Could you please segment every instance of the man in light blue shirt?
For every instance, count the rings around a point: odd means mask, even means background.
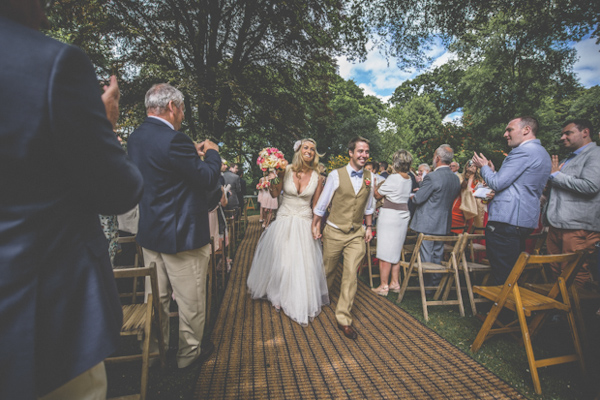
[[[486,228],[486,241],[487,255],[492,268],[492,274],[497,284],[503,284],[510,273],[521,252],[525,250],[525,240],[539,224],[540,206],[540,199],[552,167],[551,157],[536,137],[539,124],[534,117],[524,116],[510,121],[505,130],[504,137],[512,149],[504,161],[500,170],[496,172],[492,163],[481,154],[473,156],[473,164],[480,168],[482,177],[489,187],[495,191],[495,195],[489,206],[489,216]]]

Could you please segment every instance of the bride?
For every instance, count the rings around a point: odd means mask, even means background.
[[[288,165],[284,171],[279,172],[280,184],[271,185],[269,190],[272,197],[277,197],[283,189],[283,199],[278,211],[276,220],[264,231],[257,246],[247,282],[251,296],[255,299],[267,298],[276,309],[282,309],[289,318],[304,326],[320,313],[321,307],[329,303],[329,299],[320,243],[314,239],[311,230],[311,224],[313,216],[312,208],[317,202],[322,191],[324,178],[317,172],[319,157],[316,148],[316,142],[312,139],[304,139],[295,143],[292,165]]]

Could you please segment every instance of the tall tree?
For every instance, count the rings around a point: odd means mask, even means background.
[[[310,97],[316,93],[304,90],[307,81],[312,81],[312,88],[324,93],[332,74],[332,57],[343,50],[360,54],[364,49],[361,31],[355,31],[355,22],[341,0],[118,0],[64,0],[59,3],[55,12],[58,20],[74,16],[69,35],[76,42],[87,11],[101,7],[102,14],[94,13],[94,23],[102,40],[111,48],[125,78],[135,87],[146,89],[152,83],[163,80],[171,81],[186,94],[189,131],[194,138],[212,137],[229,142],[250,129],[244,123],[257,123],[275,135],[296,137],[306,130],[306,116]],[[137,91],[132,91],[138,104],[142,99]]]

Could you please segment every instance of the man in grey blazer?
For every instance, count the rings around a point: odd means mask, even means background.
[[[425,175],[417,192],[412,197],[412,201],[417,207],[410,225],[410,228],[417,232],[433,235],[448,235],[451,229],[452,217],[451,209],[454,201],[460,193],[460,179],[450,170],[449,165],[452,161],[454,154],[452,148],[447,144],[443,144],[435,151],[433,159],[434,171]],[[442,261],[443,251],[443,242],[426,241],[422,243],[420,251],[422,261],[438,263]],[[425,281],[425,286],[434,286],[438,284],[441,276],[437,274],[426,274]]]
[[[505,130],[504,137],[512,150],[505,159],[500,170],[495,172],[494,165],[482,155],[473,154],[473,162],[481,171],[482,178],[495,193],[493,200],[489,203],[489,216],[485,234],[487,254],[496,284],[503,284],[510,273],[521,252],[525,250],[525,240],[534,229],[539,226],[540,199],[551,170],[550,156],[536,137],[539,124],[534,117],[524,116],[510,121]]]
[[[563,146],[572,151],[566,159],[559,163],[558,156],[552,155],[552,167],[549,183],[551,189],[546,214],[546,218],[550,226],[547,241],[547,246],[549,254],[559,254],[583,250],[589,253],[594,251],[596,242],[600,242],[600,148],[592,140],[593,128],[590,121],[582,119],[574,119],[563,124],[561,139]],[[592,279],[589,269],[589,260],[586,259],[576,278],[577,284],[581,286]],[[562,268],[560,264],[553,264],[552,268],[555,275],[560,275]]]
[[[226,210],[232,210],[236,211],[236,217],[238,214],[238,210],[240,207],[239,196],[241,192],[241,178],[237,175],[238,171],[238,165],[234,163],[229,165],[229,169],[222,174],[226,184],[230,185],[230,189],[231,195],[228,199]]]

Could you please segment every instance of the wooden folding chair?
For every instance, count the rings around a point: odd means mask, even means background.
[[[537,369],[541,367],[571,362],[578,362],[583,373],[586,373],[578,332],[569,297],[569,292],[573,284],[575,275],[581,264],[582,253],[576,253],[557,255],[530,255],[523,251],[503,286],[473,286],[474,292],[493,301],[492,307],[471,347],[471,352],[477,352],[485,340],[494,335],[521,331],[523,341],[536,394],[541,394],[541,387]],[[575,348],[575,354],[536,360],[532,349],[531,340],[538,332],[549,312],[566,312],[567,318]],[[552,262],[566,262],[567,266],[546,296],[524,288],[518,282],[519,278],[527,267],[539,267]],[[496,320],[504,307],[517,313],[517,319],[506,325]],[[527,317],[533,316],[528,326]],[[499,328],[492,328],[495,324]]]
[[[486,239],[484,234],[473,234],[465,233],[462,245],[459,251],[459,270],[462,270],[465,280],[465,284],[468,293],[473,315],[477,315],[476,303],[485,302],[489,302],[489,300],[484,298],[475,298],[473,292],[472,279],[476,274],[484,273],[486,274],[482,283],[484,285],[486,284],[491,272],[491,265],[474,262],[474,254],[470,250],[474,240]],[[469,258],[467,258],[467,253],[469,253]]]
[[[380,274],[373,274],[372,258],[376,256],[377,248],[377,241],[376,237],[370,241],[366,243],[366,254],[365,256],[367,260],[367,266],[369,275],[370,285],[372,287],[374,287],[373,278],[379,278]]]
[[[530,283],[540,282],[547,283],[549,282],[546,271],[545,266],[541,266],[541,267],[528,270],[525,271],[520,281]],[[527,240],[534,240],[534,246],[531,252],[532,255],[541,255],[543,246],[546,241],[548,231],[548,227],[544,227],[542,231],[538,233],[530,235]]]
[[[119,236],[117,240],[119,244],[129,244],[133,243],[136,247],[136,253],[134,257],[133,265],[129,266],[115,266],[114,269],[132,268],[136,268],[140,267],[144,265],[142,248],[136,241],[136,235],[132,236]],[[139,295],[143,296],[145,292],[138,292],[138,278],[134,276],[132,279],[133,288],[131,292],[120,292],[119,295],[121,297],[127,297],[131,296],[131,302],[136,304],[137,300],[136,297]]]
[[[106,358],[105,363],[115,363],[142,360],[141,387],[139,395],[135,396],[126,396],[127,399],[137,399],[144,400],[146,396],[148,381],[148,374],[150,358],[159,357],[163,369],[165,365],[165,358],[164,339],[162,334],[158,287],[157,282],[156,265],[153,261],[149,267],[118,269],[113,270],[116,279],[122,278],[141,277],[150,276],[151,293],[149,293],[147,303],[139,303],[122,305],[123,313],[123,324],[121,330],[121,336],[127,336],[136,335],[142,342],[142,354],[112,357]],[[151,332],[153,324],[158,340],[158,353],[149,353]]]
[[[228,257],[233,258],[232,252],[233,252],[236,245],[236,232],[237,234],[236,225],[236,219],[235,214],[236,214],[235,210],[224,210],[226,218],[227,231],[229,236],[229,248]]]
[[[458,273],[458,267],[457,256],[463,239],[463,235],[453,236],[441,236],[425,235],[421,232],[418,236],[409,264],[401,260],[400,265],[406,269],[406,273],[403,279],[397,302],[399,304],[402,300],[407,290],[420,290],[424,317],[427,322],[429,320],[427,307],[438,305],[459,305],[460,316],[464,316],[464,307],[460,287],[460,281]],[[451,251],[448,257],[448,261],[443,261],[439,264],[421,261],[420,249],[424,241],[435,241],[447,243],[454,243],[453,251]],[[425,286],[423,274],[444,274],[438,286]],[[456,288],[457,300],[448,300],[449,290],[445,291],[441,301],[439,299],[446,285],[452,283],[448,276],[453,276]],[[409,280],[415,271],[419,286],[409,287]],[[433,300],[427,300],[426,295],[426,290],[432,290],[436,290]]]

